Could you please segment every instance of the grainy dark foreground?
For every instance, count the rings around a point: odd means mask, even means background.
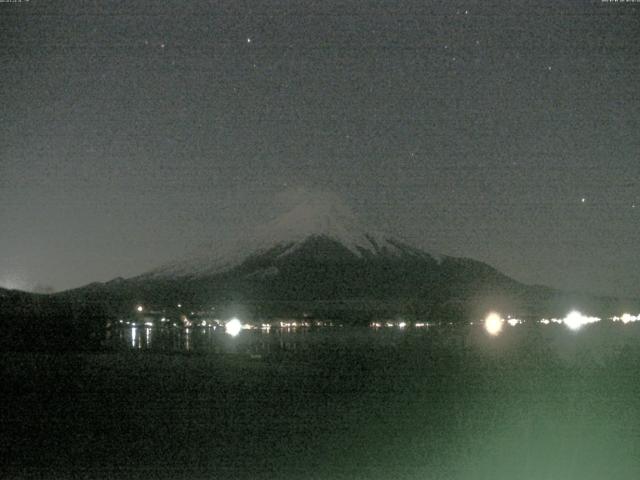
[[[144,352],[59,355],[8,353],[2,355],[2,386],[5,393],[0,428],[3,478],[190,479],[220,478],[409,479],[636,479],[640,473],[640,349],[626,330],[613,332],[612,327],[593,326],[575,334],[560,328],[544,335],[507,333],[499,338],[482,337],[481,332],[404,335],[389,345],[327,341],[306,351],[254,360],[242,355],[170,355]],[[617,336],[626,338],[616,348],[597,339]]]

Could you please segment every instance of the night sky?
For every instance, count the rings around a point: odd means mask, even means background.
[[[339,194],[365,221],[428,250],[483,260],[519,280],[599,293],[640,296],[640,4],[593,1],[505,2],[356,2],[320,1],[120,2],[27,0],[0,5],[0,286],[33,290],[60,289],[142,273],[205,242],[231,238],[271,214],[271,203],[284,191],[303,187]]]

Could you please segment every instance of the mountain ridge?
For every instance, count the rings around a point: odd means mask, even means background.
[[[468,258],[434,254],[416,247],[394,236],[366,227],[341,201],[330,195],[310,195],[230,244],[207,246],[188,256],[127,279],[119,278],[103,283],[95,282],[79,288],[41,297],[0,293],[0,313],[9,318],[29,314],[31,318],[52,317],[49,312],[57,311],[57,318],[72,316],[80,323],[88,320],[98,325],[102,320],[131,316],[137,305],[178,315],[176,304],[193,311],[216,311],[218,316],[237,315],[259,319],[306,316],[337,319],[357,323],[398,316],[423,321],[463,323],[469,320],[483,318],[491,310],[526,318],[561,317],[574,308],[599,316],[619,314],[640,302],[561,291],[549,287],[527,285],[514,279],[485,263]]]

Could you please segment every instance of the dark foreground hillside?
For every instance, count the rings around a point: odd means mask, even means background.
[[[4,397],[0,425],[1,478],[172,479],[236,478],[391,479],[640,479],[640,347],[634,325],[627,325],[627,331],[612,331],[613,326],[592,326],[576,334],[560,328],[543,335],[535,330],[488,339],[480,330],[463,335],[446,332],[401,336],[389,346],[342,340],[318,345],[314,349],[256,360],[234,355],[166,355],[146,353],[64,354],[6,353],[1,358]],[[616,348],[599,340],[617,335],[626,337]]]

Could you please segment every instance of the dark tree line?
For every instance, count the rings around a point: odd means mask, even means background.
[[[4,351],[41,351],[54,352],[92,350],[99,348],[103,339],[109,316],[105,307],[99,303],[78,304],[67,299],[49,295],[41,295],[15,294],[11,298],[3,297],[0,303],[0,349]]]

